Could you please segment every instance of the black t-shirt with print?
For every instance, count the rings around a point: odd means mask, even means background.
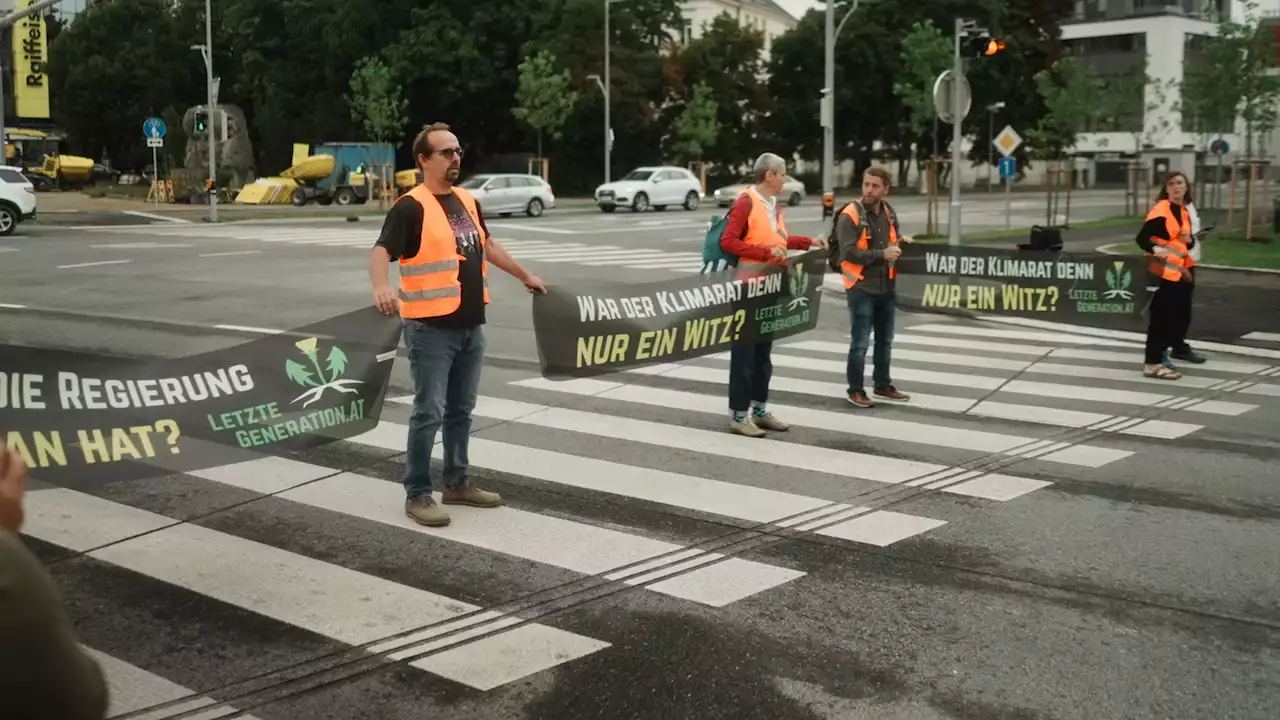
[[[470,329],[485,323],[484,280],[482,271],[483,251],[480,242],[480,235],[465,207],[454,193],[436,195],[454,232],[458,254],[465,258],[460,264],[461,302],[459,308],[449,315],[416,319],[420,322],[436,327],[455,329]],[[416,257],[420,247],[424,212],[421,204],[412,198],[404,198],[393,206],[387,216],[379,239],[376,244],[386,249],[392,261],[399,261]],[[480,219],[481,230],[488,235],[482,215]],[[480,215],[480,205],[476,202],[477,215]]]

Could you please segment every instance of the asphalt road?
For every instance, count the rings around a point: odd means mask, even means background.
[[[1212,360],[1178,384],[1142,379],[1138,345],[1128,336],[900,313],[894,382],[915,397],[909,404],[858,412],[843,400],[847,315],[838,295],[823,302],[820,327],[775,348],[772,410],[794,428],[763,441],[727,435],[727,362],[719,356],[583,382],[549,382],[539,377],[528,297],[512,279],[493,271],[486,365],[470,457],[477,483],[501,491],[509,507],[496,511],[454,509],[450,528],[425,532],[402,518],[399,485],[411,383],[400,358],[378,431],[293,457],[61,492],[38,483],[29,498],[27,540],[49,565],[83,642],[97,653],[113,683],[113,716],[150,707],[149,717],[229,717],[212,708],[234,707],[258,718],[753,718],[926,719],[1273,718],[1280,699],[1280,392],[1280,343],[1259,342],[1235,355],[1205,339]],[[379,225],[367,221],[222,225],[172,224],[92,229],[27,228],[0,243],[0,337],[5,343],[147,357],[178,357],[234,344],[357,309],[370,300],[363,262]],[[694,271],[709,210],[632,215],[571,212],[489,221],[513,253],[550,284],[655,281]],[[794,232],[816,232],[818,208],[811,202],[792,213]],[[971,218],[1003,223],[1001,204],[972,209]],[[409,661],[386,639],[406,633]],[[900,209],[910,233],[918,211],[905,201]]]

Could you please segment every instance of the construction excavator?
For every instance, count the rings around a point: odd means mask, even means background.
[[[6,163],[22,168],[22,173],[30,179],[37,190],[79,189],[95,183],[95,161],[90,158],[61,154],[58,150],[59,137],[38,130],[15,128],[5,130],[5,153]]]

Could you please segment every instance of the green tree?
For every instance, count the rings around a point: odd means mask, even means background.
[[[1101,79],[1102,95],[1097,99],[1098,111],[1094,119],[1102,122],[1095,129],[1127,132],[1132,135],[1135,152],[1141,152],[1145,144],[1157,142],[1159,138],[1173,128],[1167,113],[1157,111],[1165,107],[1170,97],[1171,83],[1151,77],[1148,71],[1147,57],[1143,55],[1132,62],[1128,69]]]
[[[672,148],[677,155],[690,160],[700,160],[705,150],[714,145],[721,128],[717,116],[717,103],[713,97],[711,88],[706,83],[701,83],[694,89],[694,96],[674,123],[674,142]]]
[[[519,85],[516,97],[518,104],[512,111],[513,115],[533,128],[537,134],[537,157],[543,157],[542,142],[544,132],[559,140],[562,128],[577,102],[578,92],[571,87],[572,77],[568,71],[556,72],[554,55],[544,50],[534,56],[528,57],[519,65]]]
[[[1253,159],[1255,134],[1269,133],[1276,125],[1277,106],[1280,102],[1280,75],[1275,74],[1275,42],[1269,27],[1262,26],[1256,1],[1246,3],[1244,22],[1235,22],[1225,17],[1219,20],[1216,35],[1206,40],[1205,60],[1215,63],[1201,71],[1213,74],[1208,78],[1192,76],[1193,89],[1204,90],[1206,85],[1217,83],[1217,89],[1210,88],[1207,97],[1220,103],[1224,112],[1229,107],[1246,125],[1246,157]],[[1218,113],[1198,107],[1193,103],[1208,103],[1209,99],[1191,98],[1193,114],[1219,121]]]
[[[170,115],[204,100],[205,86],[203,66],[190,45],[197,42],[193,28],[186,28],[167,0],[120,0],[90,5],[56,35],[49,50],[49,82],[54,120],[68,132],[68,151],[99,159],[104,151],[118,168],[141,168],[152,161],[141,131],[141,121],[150,116]],[[145,44],[135,41],[140,37],[147,37]]]
[[[346,98],[353,119],[362,125],[369,138],[378,143],[386,143],[397,139],[408,119],[407,112],[408,100],[401,98],[401,89],[386,64],[376,57],[372,56],[361,59],[350,77],[350,92]]]
[[[1038,72],[1035,78],[1039,92],[1048,111],[1028,134],[1029,142],[1039,151],[1053,157],[1061,157],[1075,145],[1078,135],[1090,128],[1105,109],[1099,102],[1105,95],[1104,83],[1096,74],[1072,56],[1066,56],[1057,61],[1051,68]]]
[[[736,168],[760,152],[763,121],[775,107],[762,78],[764,68],[761,58],[764,42],[763,33],[757,29],[744,27],[727,13],[721,13],[702,29],[702,34],[677,52],[668,54],[663,76],[669,81],[673,95],[664,114],[664,120],[674,125],[694,96],[694,89],[701,84],[707,85],[716,101],[719,132],[714,143],[703,148],[702,158],[710,162]]]
[[[894,94],[907,110],[900,124],[904,139],[916,146],[917,168],[921,160],[918,148],[933,136],[936,114],[933,99],[933,86],[938,75],[952,66],[953,60],[952,40],[944,35],[930,20],[913,23],[911,31],[903,37],[901,55],[903,71],[893,86]],[[905,185],[907,180],[905,167],[899,166],[899,184]]]

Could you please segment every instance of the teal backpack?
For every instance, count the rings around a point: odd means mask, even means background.
[[[701,274],[718,272],[738,265],[739,258],[724,251],[720,243],[722,234],[727,223],[727,216],[714,215],[712,219],[704,239]]]

